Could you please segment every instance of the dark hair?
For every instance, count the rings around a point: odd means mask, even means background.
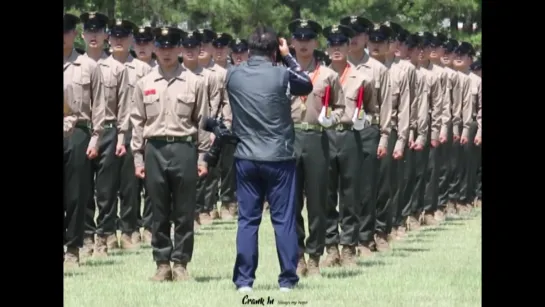
[[[254,32],[249,36],[248,41],[248,45],[250,54],[255,55],[271,56],[275,54],[279,46],[278,41],[278,37],[276,33],[272,28],[264,26],[258,26]]]

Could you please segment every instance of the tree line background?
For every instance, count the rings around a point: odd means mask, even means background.
[[[388,20],[397,22],[412,32],[421,31],[441,31],[451,35],[457,39],[471,42],[479,51],[481,48],[482,4],[480,0],[64,0],[65,12],[77,15],[87,11],[97,11],[105,14],[112,18],[121,18],[130,20],[139,25],[145,24],[153,27],[162,25],[177,26],[184,30],[208,27],[218,32],[227,32],[235,37],[246,38],[257,25],[270,25],[281,34],[288,35],[287,25],[290,21],[297,18],[313,19],[325,27],[337,22],[341,18],[348,15],[361,15],[375,22],[380,22]],[[83,47],[83,41],[78,37],[77,47]],[[326,41],[322,39],[322,47]]]

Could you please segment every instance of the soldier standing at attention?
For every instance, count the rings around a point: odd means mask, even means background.
[[[393,24],[396,29],[403,29],[398,25],[391,22],[386,22],[381,25],[376,25],[374,29],[370,34],[370,42],[383,44],[382,48],[370,43],[373,50],[378,49],[385,52],[373,52],[378,60],[384,63],[389,72],[391,88],[391,131],[389,136],[386,156],[378,162],[378,166],[376,210],[376,223],[374,231],[375,250],[383,252],[389,250],[388,236],[393,230],[393,219],[394,213],[397,209],[397,203],[399,199],[398,188],[401,182],[399,162],[403,157],[409,133],[409,113],[410,105],[413,95],[413,88],[415,69],[413,65],[395,55],[395,51],[388,44],[389,39],[396,45],[398,34],[389,26]]]
[[[133,154],[130,148],[130,143],[132,135],[132,128],[128,127],[124,142],[127,153],[121,157],[121,168],[119,197],[120,201],[120,209],[119,226],[122,234],[120,238],[120,246],[125,249],[131,249],[137,247],[141,240],[141,237],[138,224],[138,215],[141,206],[140,197],[140,185],[139,180],[135,175]],[[129,52],[132,43],[133,33],[137,28],[135,24],[127,20],[117,20],[110,25],[110,44],[112,47],[112,57],[125,66],[128,74],[128,88],[127,95],[131,100],[136,82],[151,71],[151,67],[147,64],[131,56]],[[150,234],[146,233],[146,237],[151,237]],[[129,124],[129,116],[127,116],[128,126]]]
[[[455,161],[452,154],[453,135],[452,124],[453,119],[452,114],[454,107],[460,101],[453,101],[461,96],[455,95],[455,91],[459,88],[458,83],[458,75],[456,71],[452,69],[452,61],[454,57],[454,49],[458,46],[458,42],[453,39],[449,39],[441,45],[441,51],[430,54],[430,61],[435,65],[441,65],[448,76],[445,88],[445,95],[443,101],[442,124],[440,134],[440,144],[438,152],[439,164],[438,197],[438,209],[442,211],[447,215],[451,215],[455,213],[455,207],[449,200],[449,188],[452,176],[452,168],[455,167]],[[438,220],[442,220],[443,216],[437,210],[436,215]],[[443,55],[440,57],[437,55]]]
[[[201,129],[208,114],[208,106],[205,80],[179,65],[178,58],[180,42],[184,33],[181,29],[163,27],[154,30],[158,67],[137,82],[134,92],[131,119],[133,127],[133,135],[131,146],[133,151],[136,175],[145,180],[153,209],[152,238],[153,258],[157,265],[156,274],[150,279],[154,281],[181,280],[188,280],[187,264],[191,261],[194,242],[194,232],[193,228],[196,197],[197,176],[206,175],[207,167],[203,154],[208,150],[203,139]],[[171,220],[174,224],[174,243],[171,239]]]
[[[442,80],[447,77],[443,69],[438,66],[433,64],[429,59],[433,50],[441,45],[442,41],[431,33],[427,32],[419,33],[421,41],[419,60],[419,66],[425,74],[427,93],[426,99],[428,107],[427,121],[428,123],[428,133],[422,151],[418,153],[417,161],[423,163],[416,166],[421,169],[416,169],[420,182],[417,182],[417,189],[419,189],[417,197],[417,203],[419,211],[424,215],[422,221],[423,225],[436,225],[438,221],[435,217],[438,205],[438,156],[439,138],[443,109],[444,91],[442,87]]]
[[[482,85],[481,87],[481,91],[478,97],[478,110],[476,119],[478,126],[475,138],[474,143],[477,146],[476,151],[477,166],[476,183],[475,191],[476,197],[475,204],[474,202],[475,207],[481,207],[482,203],[482,146],[481,148],[482,140]],[[472,64],[471,68],[473,73],[480,77],[482,76],[482,67],[481,60],[480,58]]]
[[[157,64],[153,54],[154,46],[154,37],[152,32],[152,28],[147,26],[141,26],[135,31],[133,35],[135,43],[133,47],[135,51],[137,58],[147,64],[152,68],[156,66]]]
[[[64,237],[64,244],[67,248],[64,257],[64,264],[66,268],[79,266],[80,255],[79,248],[83,246],[85,209],[92,194],[91,160],[98,156],[98,138],[103,129],[103,124],[105,112],[105,105],[101,72],[96,62],[85,56],[79,54],[72,48],[77,34],[76,27],[80,20],[77,16],[65,13],[64,17],[63,48],[64,56],[63,60],[64,92],[65,104],[72,107],[77,119],[74,129],[70,137],[64,139],[64,226],[65,230]]]
[[[429,108],[427,100],[429,90],[425,79],[426,75],[423,68],[419,64],[421,46],[421,38],[416,34],[410,34],[407,30],[403,30],[402,41],[399,46],[399,58],[408,58],[412,65],[416,66],[415,75],[415,79],[413,89],[414,95],[410,105],[410,116],[408,146],[403,168],[403,181],[399,195],[399,206],[396,212],[394,220],[394,224],[397,228],[396,237],[399,238],[405,236],[407,230],[417,230],[420,226],[419,216],[413,213],[413,208],[416,180],[416,171],[417,157],[423,149],[428,135],[428,112]]]
[[[316,22],[311,20],[297,19],[289,23],[288,28],[292,34],[297,61],[309,75],[313,84],[313,91],[307,96],[297,97],[291,97],[292,115],[295,130],[296,180],[297,229],[299,250],[299,260],[297,270],[298,276],[313,275],[320,275],[319,260],[325,248],[327,198],[328,190],[329,144],[325,129],[331,127],[340,122],[344,112],[344,94],[337,74],[333,70],[318,63],[313,56],[314,50],[317,46],[317,39],[323,28]],[[304,205],[303,191],[306,191],[309,233],[305,243],[305,226],[302,212]],[[304,252],[309,255],[308,265],[305,259]]]
[[[368,42],[370,30],[374,29],[374,24],[363,17],[349,16],[341,19],[339,23],[350,27],[358,34],[351,39],[349,61],[361,73],[372,77],[374,85],[374,104],[379,107],[380,117],[380,130],[376,122],[366,127],[360,132],[363,154],[361,173],[366,175],[362,176],[360,186],[360,205],[358,238],[359,244],[356,252],[361,256],[371,256],[374,249],[374,240],[376,213],[376,204],[378,161],[386,156],[390,129],[391,108],[390,77],[385,65],[371,57],[364,51],[364,47]]]
[[[326,213],[326,237],[325,241],[327,256],[321,266],[328,267],[339,265],[348,266],[356,266],[356,249],[358,245],[358,240],[360,196],[359,185],[362,177],[361,164],[363,157],[359,132],[374,121],[378,122],[378,107],[373,100],[374,83],[371,75],[358,72],[354,66],[347,61],[350,39],[355,33],[350,27],[339,25],[333,25],[323,29],[323,35],[327,38],[328,46],[327,51],[332,61],[330,66],[340,77],[340,82],[344,92],[346,105],[344,114],[340,122],[334,128],[326,131],[329,141],[329,178],[328,201]],[[338,248],[338,244],[342,245],[342,254]],[[335,208],[339,202],[339,211]],[[367,115],[372,118],[370,121]],[[341,230],[339,235],[339,225]]]
[[[340,19],[340,24],[350,27],[356,34],[350,41],[350,46],[349,55],[348,59],[350,63],[357,67],[361,63],[365,61],[368,56],[365,50],[369,38],[368,34],[370,30],[375,26],[370,20],[360,16],[348,16]]]
[[[217,75],[199,65],[198,58],[199,54],[199,50],[203,36],[199,31],[194,31],[183,36],[181,44],[182,48],[183,62],[182,66],[200,78],[204,78],[207,84],[206,93],[207,94],[209,105],[219,106],[222,98],[221,92],[220,92],[224,85]],[[205,190],[198,190],[196,211],[195,218],[195,227],[197,227],[201,224],[210,224],[212,221],[209,216],[205,214],[204,208],[201,206],[206,198]],[[206,146],[211,146],[212,142],[210,138],[211,134],[207,133],[202,136],[203,141],[207,143]],[[226,125],[230,126],[230,118]],[[213,191],[217,191],[217,187]],[[199,219],[203,216],[203,220]]]
[[[238,65],[243,62],[248,60],[249,56],[248,51],[248,43],[245,39],[235,39],[230,42],[231,56],[234,65]]]
[[[92,240],[92,232],[96,233],[97,237],[93,251],[94,256],[106,256],[109,249],[117,247],[116,227],[117,207],[117,196],[119,189],[120,175],[119,171],[120,161],[119,157],[123,156],[126,152],[124,144],[125,134],[128,129],[129,104],[128,87],[128,74],[125,67],[111,56],[106,58],[102,57],[96,59],[97,55],[103,54],[102,47],[94,48],[102,38],[108,20],[106,16],[98,13],[83,13],[80,18],[84,24],[84,38],[88,46],[87,55],[96,60],[102,72],[104,96],[106,105],[104,127],[104,134],[99,145],[98,157],[92,164],[95,181],[96,199],[96,207],[98,207],[98,216],[95,224],[94,216],[95,201],[90,197],[85,219],[87,238],[86,246],[90,245],[89,240]],[[87,253],[91,253],[87,247]]]
[[[220,180],[220,199],[221,203],[220,214],[221,219],[226,220],[232,220],[236,214],[235,184],[234,159],[234,154],[236,146],[228,143],[227,145],[223,146],[219,162]],[[217,33],[217,37],[213,40],[212,44],[214,51],[214,62],[218,65],[226,69],[228,68],[227,62],[228,54],[228,45],[233,40],[232,36],[226,33]],[[221,105],[212,104],[212,115],[218,117],[223,117],[223,110],[227,104],[228,97],[223,92],[223,83],[221,83]],[[224,81],[225,76],[222,76]]]
[[[460,183],[460,197],[458,206],[463,213],[470,211],[476,197],[475,193],[477,168],[477,149],[474,143],[475,136],[478,129],[477,119],[478,105],[480,98],[482,85],[481,78],[470,71],[470,67],[473,61],[473,56],[475,56],[475,51],[472,45],[463,41],[459,48],[466,49],[461,51],[461,55],[455,59],[455,64],[459,68],[459,72],[468,76],[470,80],[470,99],[469,108],[463,109],[462,118],[464,119],[469,117],[469,127],[467,130],[467,140],[462,140],[465,134],[462,134],[461,142],[462,148],[462,164],[463,170]],[[463,63],[458,62],[462,59]],[[467,52],[467,56],[463,54]]]
[[[218,193],[219,185],[219,171],[218,167],[210,167],[207,175],[198,179],[197,188],[197,209],[200,213],[198,219],[201,224],[210,224],[212,221],[220,218],[217,208]],[[218,79],[221,84],[224,84],[227,70],[213,61],[214,48],[211,43],[216,39],[217,35],[214,31],[207,29],[199,29],[197,30],[201,35],[201,45],[200,52],[198,56],[199,65],[208,70]],[[219,106],[219,104],[209,102],[209,112],[212,117],[218,116],[218,107],[214,111],[214,106]],[[211,144],[211,133],[205,132],[207,141]]]

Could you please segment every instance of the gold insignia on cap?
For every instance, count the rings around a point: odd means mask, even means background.
[[[436,36],[438,35],[438,32],[433,32],[433,35]]]
[[[164,36],[168,35],[169,31],[168,28],[164,27],[165,28],[162,28],[161,34]]]
[[[204,29],[198,29],[198,32],[202,34],[204,34]]]
[[[301,20],[300,23],[300,27],[307,27],[308,25],[308,21],[306,20]]]
[[[337,25],[333,25],[331,31],[333,33],[335,33],[339,31],[339,29]]]
[[[121,26],[122,24],[122,20],[120,19],[116,19],[116,24],[117,26]]]
[[[241,41],[238,37],[235,42],[235,44],[240,44],[241,42]]]
[[[380,30],[381,25],[379,24],[375,24],[374,26],[374,30]]]
[[[391,27],[391,25],[389,21],[387,21],[383,24],[386,25],[384,26]]]
[[[217,37],[220,37],[224,34],[222,32],[218,32],[217,35]]]
[[[350,18],[350,22],[353,24],[355,24],[357,22],[358,18],[358,16],[351,16]]]
[[[97,13],[93,12],[90,12],[89,15],[89,19],[93,19],[97,16],[95,14]]]
[[[420,36],[424,36],[424,32],[423,31],[419,31],[421,32],[418,32],[419,37]]]
[[[187,37],[190,38],[192,38],[194,34],[193,33],[189,33]]]
[[[145,28],[144,27],[140,27],[139,29],[139,33],[144,33],[145,32]]]

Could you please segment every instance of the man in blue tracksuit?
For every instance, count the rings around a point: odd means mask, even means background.
[[[233,276],[233,280],[239,292],[248,292],[252,290],[258,263],[258,231],[262,216],[264,199],[268,199],[280,265],[279,285],[281,291],[289,291],[297,284],[299,279],[296,273],[298,257],[298,249],[295,214],[295,161],[294,144],[295,136],[289,95],[303,96],[310,94],[313,88],[311,80],[302,70],[290,53],[286,41],[278,38],[274,31],[265,27],[258,27],[248,40],[250,55],[248,61],[232,67],[227,72],[226,87],[233,116],[232,130],[239,139],[234,156],[236,172],[236,194],[239,207],[238,212],[237,253]],[[277,56],[281,57],[287,67],[276,64]]]

